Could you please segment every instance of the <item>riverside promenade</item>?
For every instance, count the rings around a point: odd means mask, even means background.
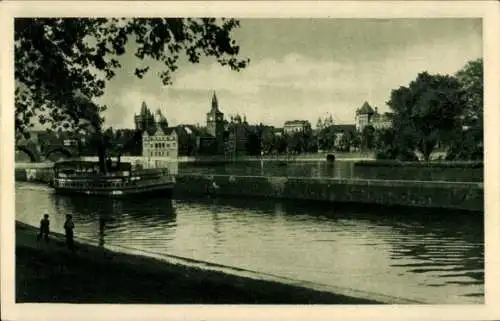
[[[153,304],[157,303],[170,304],[195,303],[200,304],[364,304],[379,304],[383,303],[402,304],[419,303],[415,301],[346,289],[336,289],[265,275],[254,274],[253,277],[244,277],[236,274],[251,274],[251,271],[237,270],[230,273],[222,267],[198,268],[188,264],[179,264],[144,256],[120,253],[78,242],[76,254],[70,252],[65,248],[62,234],[52,233],[49,244],[36,241],[37,228],[16,221],[16,290],[18,303],[38,302],[71,303],[141,303]]]

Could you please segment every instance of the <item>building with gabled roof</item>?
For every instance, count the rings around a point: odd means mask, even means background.
[[[154,134],[150,135],[147,130],[143,132],[142,141],[143,149],[143,153],[142,153],[144,157],[166,157],[176,159],[178,156],[178,136],[176,131],[172,128],[168,128],[165,130],[160,126],[156,126],[156,130]]]
[[[362,107],[356,110],[355,121],[356,129],[358,132],[362,132],[365,127],[369,125],[370,125],[370,119],[374,112],[373,108],[365,101],[362,106]]]
[[[391,126],[391,120],[388,113],[380,114],[377,107],[373,108],[365,101],[361,108],[357,109],[355,118],[356,130],[361,133],[365,127],[369,125],[376,129],[381,128],[386,128]]]

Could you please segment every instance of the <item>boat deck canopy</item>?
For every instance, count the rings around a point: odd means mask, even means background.
[[[54,164],[54,170],[58,171],[71,170],[94,170],[99,171],[99,163],[90,161],[62,161]],[[132,167],[131,163],[125,162],[121,162],[117,165],[114,161],[111,170],[114,171],[130,171]]]

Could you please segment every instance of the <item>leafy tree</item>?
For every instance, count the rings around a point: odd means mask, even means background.
[[[292,133],[286,136],[286,142],[289,153],[290,152],[297,154],[308,152],[313,152],[317,151],[317,143],[316,145],[317,139],[310,130],[301,131]]]
[[[484,111],[483,92],[483,59],[479,59],[468,62],[465,67],[458,71],[456,75],[461,87],[461,91],[464,106],[462,117],[462,126],[453,137],[448,153],[448,159],[458,159],[477,160],[483,158],[483,152],[484,144],[483,139],[484,119],[483,115]]]
[[[261,142],[262,147],[262,151],[266,154],[270,154],[278,150],[278,148],[277,144],[278,140],[274,133],[273,132],[272,128],[268,127],[264,127],[262,131]]]
[[[247,133],[246,150],[247,154],[250,155],[260,155],[261,149],[261,147],[262,127],[258,126],[255,127],[257,128],[248,128],[249,132]]]
[[[286,136],[286,143],[288,152],[292,154],[299,154],[303,152],[304,144],[304,138],[302,133],[300,132],[295,132]]]
[[[446,144],[452,139],[453,135],[461,125],[460,118],[462,111],[462,101],[460,84],[456,78],[451,76],[433,75],[423,72],[418,75],[416,80],[412,81],[408,87],[402,87],[392,91],[390,100],[388,104],[393,112],[393,126],[399,150],[415,149],[421,152],[425,160],[429,160],[430,155],[435,148],[438,142]]]
[[[360,148],[361,144],[361,141],[359,135],[355,134],[356,133],[351,133],[350,138],[350,144],[352,148],[356,149],[356,150]]]
[[[305,151],[308,153],[314,153],[318,152],[318,140],[316,135],[312,133],[309,133],[306,138],[305,145]]]
[[[397,159],[401,161],[417,161],[418,159],[415,154],[411,146],[405,143],[401,143],[398,139],[396,132],[393,128],[385,128],[376,130],[375,135],[374,145],[375,149],[375,157],[378,159]]]
[[[483,58],[468,62],[461,70],[456,73],[456,78],[457,78],[461,88],[464,105],[463,115],[464,125],[472,127],[474,126],[483,127],[483,108],[484,104],[483,73]]]
[[[319,145],[318,147],[323,150],[333,150],[333,149],[335,145],[335,140],[336,136],[335,129],[331,124],[330,126],[326,127],[319,132],[318,137]]]
[[[123,146],[122,151],[124,155],[141,155],[142,149],[142,132],[137,130],[126,129],[118,130],[118,140],[117,144]]]
[[[369,149],[367,150],[373,149],[374,145],[375,131],[374,127],[370,125],[364,127],[361,133],[361,149]]]
[[[95,128],[96,134],[101,132],[103,121],[99,114],[107,107],[95,104],[93,99],[104,94],[106,82],[114,77],[116,70],[121,67],[118,56],[124,55],[129,48],[128,43],[135,40],[134,55],[142,62],[136,66],[135,75],[141,79],[149,70],[148,61],[154,60],[162,63],[164,68],[158,75],[165,86],[171,84],[173,74],[176,70],[181,57],[192,63],[198,63],[201,56],[213,57],[222,65],[237,71],[247,66],[249,60],[238,58],[239,47],[231,37],[231,31],[240,25],[236,19],[193,18],[122,18],[118,19],[96,18],[16,18],[15,23],[15,79],[16,83],[15,100],[15,125],[17,138],[26,134],[33,125],[32,120],[37,117],[41,124],[50,124],[53,130],[67,129],[80,130],[88,130],[89,125]],[[106,170],[104,163],[105,151],[105,142],[101,140],[99,156],[102,170]]]
[[[284,133],[283,135],[275,136],[275,143],[276,149],[278,154],[282,154],[286,153],[288,149],[287,141],[287,137]]]

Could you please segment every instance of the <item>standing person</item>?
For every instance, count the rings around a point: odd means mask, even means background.
[[[42,237],[44,238],[46,243],[50,242],[49,241],[50,224],[49,215],[47,214],[45,214],[43,218],[40,222],[40,229],[39,233],[37,237],[37,241],[39,241]]]
[[[65,234],[66,238],[66,242],[68,247],[71,251],[74,251],[74,239],[73,241],[74,232],[73,234],[74,224],[72,220],[72,215],[68,214],[67,216],[66,214],[66,220],[64,224]]]
[[[219,188],[219,187],[214,179],[213,181],[212,179],[212,183],[210,187],[209,188],[209,193],[211,197],[215,197],[217,192]]]

